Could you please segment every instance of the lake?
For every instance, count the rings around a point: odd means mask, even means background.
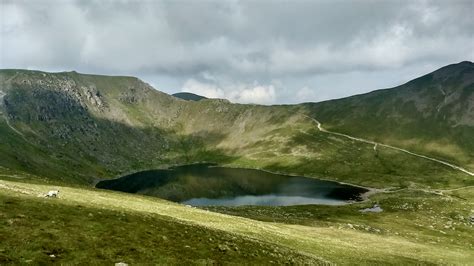
[[[254,169],[228,168],[209,164],[194,164],[168,168],[170,169],[142,171],[115,179],[101,181],[95,186],[98,188],[153,196],[193,206],[235,206],[252,205],[275,206],[304,205],[312,204],[339,205],[346,204],[350,201],[361,201],[361,194],[368,191],[363,188],[333,182],[298,176],[291,176],[271,173]]]

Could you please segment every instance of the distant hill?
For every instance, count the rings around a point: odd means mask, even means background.
[[[193,93],[185,92],[182,92],[178,93],[172,94],[172,96],[185,100],[192,101],[198,101],[203,99],[207,99],[206,97],[198,95]]]

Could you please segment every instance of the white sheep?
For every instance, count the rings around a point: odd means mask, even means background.
[[[46,196],[47,197],[55,197],[55,198],[59,196],[59,190],[52,190],[48,192]]]

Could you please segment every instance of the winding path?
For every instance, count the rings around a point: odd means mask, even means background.
[[[312,117],[306,115],[302,115],[312,120],[312,121],[316,123],[318,129],[322,132],[347,138],[357,141],[374,145],[374,151],[379,146],[399,151],[418,157],[433,161],[444,165],[454,169],[465,173],[471,176],[474,176],[474,172],[471,172],[459,166],[434,158],[412,152],[405,149],[385,144],[369,140],[351,136],[346,134],[331,131],[324,129],[319,121]]]
[[[9,120],[6,114],[0,109],[0,114],[2,114],[5,120],[8,127],[16,133],[26,140],[25,136],[19,131],[11,125]],[[6,95],[6,93],[1,90],[0,91],[0,108],[3,104],[4,106],[4,98]],[[19,73],[15,73],[13,76],[6,80],[3,80],[2,78],[1,82],[6,84],[7,83],[13,80],[18,74]]]
[[[5,115],[4,118],[8,127],[23,138],[25,139],[25,136],[19,131],[11,125],[7,117]]]
[[[27,139],[24,134],[17,129],[13,126],[11,124],[6,113],[1,110],[1,107],[0,109],[0,116],[4,116],[3,117],[7,126],[14,132],[19,135],[28,143],[34,145],[34,144]],[[1,90],[0,92],[0,108],[3,103],[3,99],[5,95]]]
[[[3,115],[5,121],[7,126],[13,131],[17,134],[21,136],[24,140],[30,144],[35,145],[27,139],[23,133],[18,130],[13,126],[11,124],[6,113],[1,110],[1,107],[0,109],[0,115]],[[19,75],[19,72],[18,72],[6,80],[1,80],[1,82],[5,84],[12,81],[15,78]],[[3,104],[4,106],[4,98],[6,95],[6,93],[1,90],[0,91],[0,108]]]

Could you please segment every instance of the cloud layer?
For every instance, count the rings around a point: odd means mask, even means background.
[[[0,68],[30,68],[55,71],[74,69],[83,72],[137,75],[166,92],[189,91],[211,97],[224,97],[237,102],[271,104],[321,100],[345,96],[378,88],[393,86],[447,64],[467,60],[474,61],[474,2],[469,0],[437,1],[239,1],[71,1],[63,0],[17,1],[3,0],[0,5]]]

